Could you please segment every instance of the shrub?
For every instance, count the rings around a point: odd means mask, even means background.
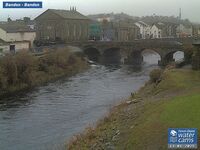
[[[37,69],[38,68],[38,64],[36,58],[32,55],[29,53],[25,51],[22,51],[17,54],[16,54],[15,58],[15,62],[17,67],[17,71],[19,71],[17,73],[19,82],[29,84],[27,85],[32,85],[34,77],[34,73]]]
[[[6,89],[7,85],[7,79],[3,72],[3,69],[1,65],[0,67],[0,89]]]
[[[192,59],[192,56],[194,51],[194,47],[192,45],[188,44],[183,46],[184,48],[184,58],[187,64],[188,62],[188,64],[191,63]]]
[[[46,53],[41,57],[37,57],[33,56],[31,52],[25,51],[21,51],[16,54],[8,54],[0,59],[0,97],[4,93],[14,92],[18,90],[20,90],[40,84],[48,81],[54,79],[61,77],[65,75],[71,75],[71,74],[79,71],[87,65],[86,63],[81,57],[69,52],[69,50],[62,48],[64,49],[60,49],[50,52]]]
[[[162,71],[161,69],[155,69],[151,71],[150,74],[150,81],[154,83],[158,83],[161,79]]]
[[[53,52],[50,52],[50,53],[46,55],[45,59],[45,63],[46,62],[48,66],[56,65],[58,67],[62,68],[66,68],[66,67],[68,64],[68,60],[70,56],[70,54],[68,50],[66,49],[59,49]]]
[[[7,79],[6,78],[8,85],[13,85],[17,83],[18,79],[18,75],[17,66],[15,62],[14,56],[10,54],[8,56],[7,54],[4,58],[3,56],[2,63],[2,68],[3,74]]]

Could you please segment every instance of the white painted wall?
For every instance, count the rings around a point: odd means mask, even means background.
[[[0,45],[0,49],[2,49],[2,53],[8,53],[9,51],[9,45]],[[1,51],[0,54],[1,56]]]
[[[155,25],[153,25],[151,29],[151,32],[152,38],[162,38],[162,33],[161,29],[160,29]]]
[[[21,50],[29,50],[29,42],[16,42],[18,43],[13,43],[9,45],[15,45],[15,51],[17,52]]]
[[[151,27],[149,26],[147,26],[145,30],[146,30],[145,33],[145,38],[149,39],[151,34]]]
[[[0,39],[4,40],[6,42],[22,41],[30,41],[31,45],[32,48],[33,45],[33,41],[35,40],[36,36],[36,32],[22,32],[12,33],[8,33],[2,29],[0,27]]]
[[[138,28],[139,26],[141,38],[144,39],[149,38],[148,34],[149,36],[150,34],[151,29],[150,31],[151,27],[150,26],[146,24],[145,26],[145,23],[136,22],[135,24]]]
[[[35,40],[36,36],[36,32],[18,32],[16,33],[7,33],[7,38],[6,42],[21,41],[30,41],[31,42],[31,46],[33,46],[33,41]]]
[[[4,50],[1,52],[4,53],[9,53],[10,51],[10,45],[15,45],[15,52],[19,52],[21,50],[29,50],[29,42],[15,42],[11,43],[8,43],[0,45],[0,49]]]
[[[144,39],[145,37],[145,26],[141,24],[138,22],[135,23],[135,24],[138,28],[139,26],[141,38]]]
[[[4,40],[5,42],[7,38],[6,31],[5,31],[0,28],[0,39]]]

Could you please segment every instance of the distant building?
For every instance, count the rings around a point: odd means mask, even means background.
[[[166,37],[170,38],[174,38],[177,37],[176,31],[178,24],[172,23],[165,23],[165,27]]]
[[[139,27],[137,27],[134,23],[130,23],[129,26],[129,41],[132,41],[136,39],[139,39],[140,31]]]
[[[11,18],[8,18],[8,22],[10,23],[14,22],[15,23],[19,23],[27,26],[31,28],[31,29],[35,29],[35,25],[36,25],[34,20],[30,20],[32,19],[28,17],[24,17],[23,19],[11,20]]]
[[[161,38],[166,37],[166,33],[165,26],[163,23],[156,23],[152,25],[151,32],[151,38]]]
[[[200,36],[200,25],[193,25],[192,30],[193,34],[192,32],[193,36],[194,37],[199,38]]]
[[[77,41],[87,41],[89,37],[89,18],[81,14],[74,8],[73,8],[69,10],[63,10],[49,9],[47,10],[36,18],[35,17],[36,22],[37,40],[46,40],[55,41],[60,40],[64,42]]]
[[[13,21],[12,22],[8,22],[1,24],[0,25],[0,34],[1,46],[6,46],[7,48],[4,47],[4,50],[7,51],[11,51],[15,52],[24,49],[30,49],[33,45],[33,41],[35,40],[36,34],[35,30],[31,29],[29,26]]]
[[[101,21],[102,35],[101,40],[104,41],[115,41],[116,39],[116,32],[115,23],[114,22],[110,22],[106,20],[105,19],[102,23]]]
[[[149,39],[150,38],[150,34],[151,26],[142,21],[139,21],[134,24],[140,29],[140,38],[143,39]]]
[[[177,28],[176,31],[177,37],[183,38],[184,37],[191,37],[193,33],[192,26],[193,25],[187,24],[189,25],[184,24],[180,24]]]
[[[116,26],[116,36],[117,34],[116,39],[118,41],[132,41],[136,39],[138,39],[139,32],[139,28],[134,24],[126,22],[124,22],[120,21],[120,22],[115,24]]]
[[[95,21],[94,21],[90,23],[89,26],[89,40],[101,40],[102,36],[102,27],[100,23]]]
[[[104,21],[102,24],[102,40],[105,41],[132,41],[136,39],[138,39],[139,31],[139,29],[135,24],[122,21],[116,22],[110,22]]]

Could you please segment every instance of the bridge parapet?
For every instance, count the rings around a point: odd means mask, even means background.
[[[122,42],[116,41],[94,41],[78,42],[68,43],[69,45],[76,46],[83,49],[83,50],[91,48],[92,50],[96,49],[95,50],[99,51],[100,54],[103,55],[105,51],[112,49],[112,50],[115,49],[118,51],[120,48],[121,56],[122,57],[124,57],[132,59],[134,58],[130,58],[135,56],[140,58],[139,60],[143,60],[141,58],[139,55],[141,55],[142,51],[146,49],[150,49],[158,53],[161,57],[162,60],[163,58],[163,62],[167,62],[170,60],[172,60],[173,54],[178,51],[184,51],[183,45],[186,43],[193,43],[191,42],[195,39],[191,38],[184,38],[180,39],[176,38],[166,38],[164,39],[150,39],[138,40]],[[128,62],[132,62],[134,61],[130,61]],[[132,54],[133,52],[134,54],[134,55]]]

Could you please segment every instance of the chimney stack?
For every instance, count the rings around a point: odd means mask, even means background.
[[[77,9],[75,8],[77,7],[71,6],[70,7],[70,11],[76,12]]]

